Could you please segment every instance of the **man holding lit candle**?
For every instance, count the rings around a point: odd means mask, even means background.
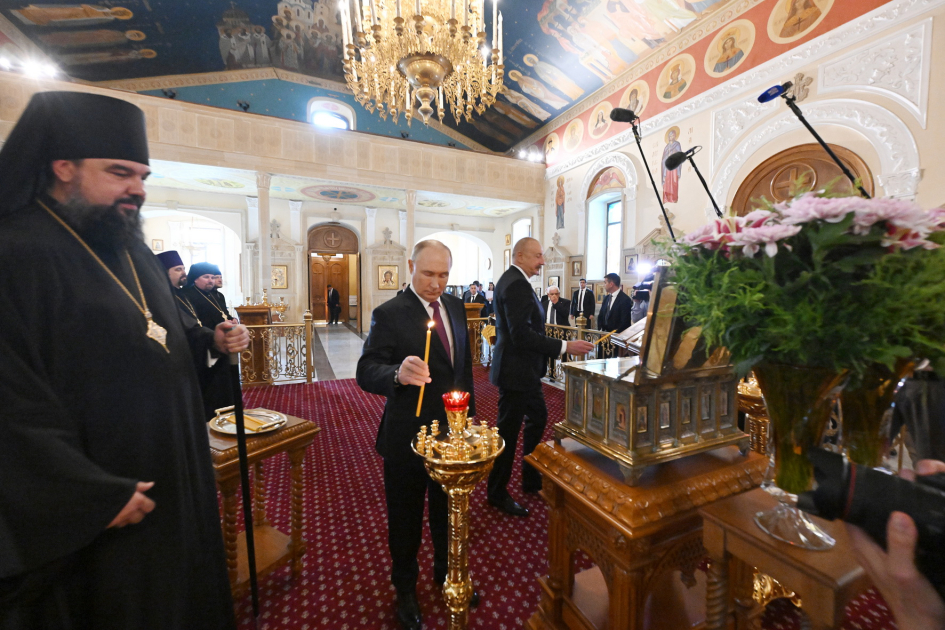
[[[497,338],[490,377],[493,384],[499,387],[498,419],[497,426],[506,446],[496,460],[488,480],[488,500],[494,506],[510,515],[528,517],[529,511],[509,495],[507,488],[513,466],[517,441],[524,419],[523,455],[530,454],[542,439],[547,420],[547,410],[541,386],[548,360],[563,354],[583,355],[593,350],[593,345],[585,340],[563,341],[545,337],[546,315],[528,280],[539,273],[544,263],[541,245],[535,238],[523,238],[515,244],[512,254],[513,265],[501,276],[495,288],[494,299]],[[524,493],[538,492],[541,488],[541,474],[523,461],[522,481]]]
[[[384,481],[388,513],[389,545],[392,561],[392,581],[397,591],[397,617],[406,629],[420,629],[422,621],[415,589],[419,572],[417,557],[421,542],[425,497],[429,499],[429,524],[434,550],[434,582],[439,586],[445,581],[448,563],[448,528],[447,497],[441,486],[429,478],[422,460],[411,450],[411,442],[423,426],[430,427],[435,419],[446,429],[443,394],[455,390],[469,392],[469,417],[475,416],[472,362],[464,307],[461,299],[443,293],[448,283],[452,260],[450,250],[439,241],[425,240],[417,244],[408,263],[411,281],[401,294],[373,310],[370,332],[357,367],[357,381],[362,390],[387,397],[376,441],[376,450],[384,459]]]

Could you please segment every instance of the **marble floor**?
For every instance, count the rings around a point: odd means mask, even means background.
[[[352,328],[342,324],[335,325],[316,325],[317,340],[313,347],[314,364],[317,380],[321,381],[354,378],[358,360],[361,354],[364,341]]]

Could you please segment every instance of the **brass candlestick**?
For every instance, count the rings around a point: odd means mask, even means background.
[[[444,599],[450,610],[450,630],[464,630],[468,623],[468,611],[473,592],[472,583],[469,576],[469,496],[475,487],[490,471],[495,459],[504,450],[504,443],[497,430],[486,425],[473,425],[468,418],[468,406],[469,394],[464,392],[452,392],[443,395],[450,430],[449,435],[439,438],[439,421],[433,421],[430,433],[424,425],[412,444],[414,451],[423,458],[428,474],[443,487],[448,496],[449,536],[448,574],[443,586]]]

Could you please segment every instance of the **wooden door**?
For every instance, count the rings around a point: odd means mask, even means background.
[[[345,254],[338,258],[331,258],[327,262],[320,256],[311,257],[310,274],[310,309],[315,320],[327,320],[329,315],[327,305],[327,285],[331,284],[339,293],[341,310],[341,319],[348,320],[348,298],[349,294],[348,277],[348,258]]]
[[[751,200],[763,197],[770,201],[779,202],[789,199],[793,186],[798,185],[799,189],[793,192],[803,192],[822,188],[833,181],[833,191],[852,195],[858,194],[848,179],[819,144],[811,143],[790,148],[769,158],[751,172],[738,189],[731,205],[737,215],[745,215],[756,206]],[[831,149],[857,178],[861,180],[863,186],[872,196],[874,187],[872,174],[864,161],[855,153],[841,146],[830,144]]]

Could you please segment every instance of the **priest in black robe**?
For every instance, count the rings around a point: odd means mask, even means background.
[[[199,327],[184,328],[163,267],[141,240],[140,222],[148,157],[144,113],[126,101],[78,92],[45,92],[34,96],[0,152],[0,268],[18,270],[0,276],[0,477],[0,629],[28,628],[214,630],[235,627],[207,435],[189,341]],[[248,343],[245,327],[214,331],[220,351],[237,351]]]
[[[225,309],[225,301],[222,305],[217,298],[215,276],[221,274],[218,266],[211,263],[193,263],[187,274],[187,285],[182,292],[189,300],[193,306],[201,322],[206,326],[211,328],[221,323],[232,320]]]
[[[215,410],[233,405],[234,399],[229,369],[231,365],[228,355],[220,353],[214,348],[214,329],[203,325],[188,295],[182,288],[187,284],[187,276],[182,259],[176,250],[169,250],[156,255],[167,270],[168,278],[185,328],[202,327],[202,332],[194,331],[191,336],[192,357],[203,400],[203,417],[210,421],[216,414]]]

